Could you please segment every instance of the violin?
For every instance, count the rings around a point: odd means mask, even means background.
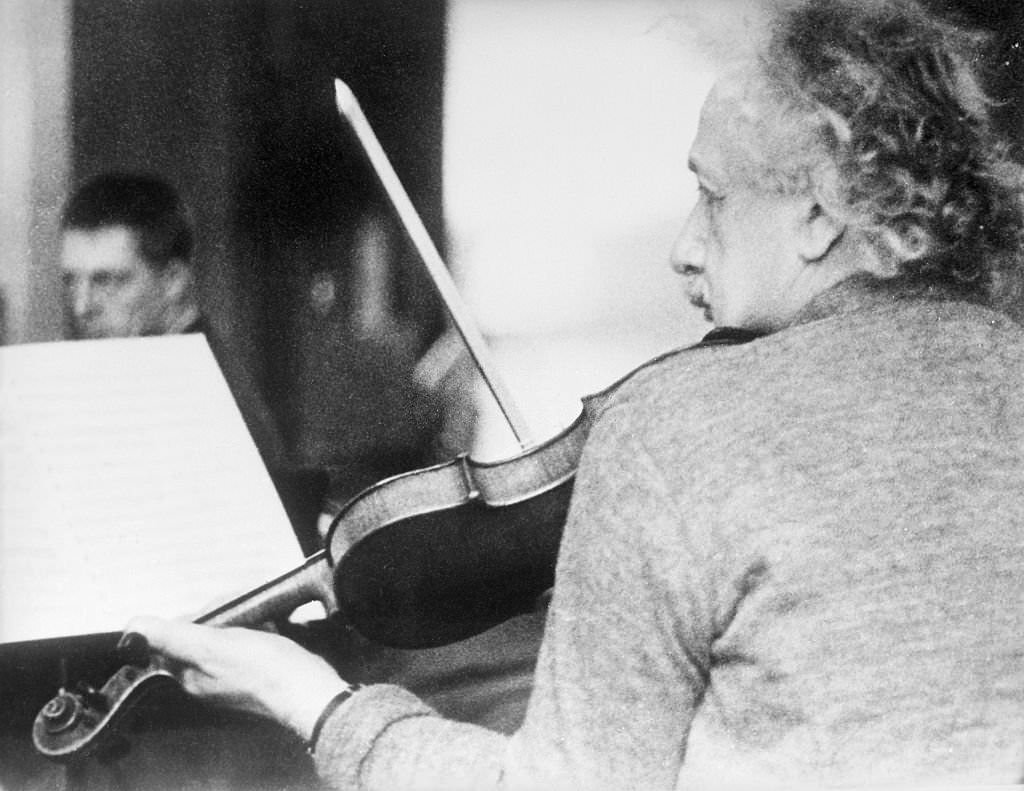
[[[524,452],[498,462],[478,462],[465,453],[443,464],[391,477],[361,492],[344,506],[331,523],[323,548],[292,570],[194,619],[202,625],[258,627],[286,616],[304,604],[319,600],[329,617],[335,616],[374,642],[396,648],[429,648],[467,639],[520,614],[534,611],[554,582],[556,561],[578,464],[592,425],[613,393],[637,371],[684,350],[675,350],[648,362],[599,393],[585,397],[580,415],[568,428],[544,443],[530,444],[526,428],[490,364],[482,338],[465,319],[459,298],[448,272],[350,90],[339,80],[335,81],[338,110],[353,127],[437,287],[453,322]],[[151,656],[143,638],[127,633],[118,646],[124,665],[99,688],[62,689],[39,712],[33,724],[33,742],[38,752],[56,761],[72,761],[103,749],[125,723],[137,701],[155,689],[177,683],[162,659]],[[741,342],[754,337],[742,330],[714,330],[698,346]]]
[[[603,391],[583,398],[583,409],[572,425],[550,440],[504,461],[479,462],[464,454],[449,462],[385,479],[357,495],[334,517],[324,547],[296,568],[194,619],[200,625],[257,627],[287,615],[304,604],[319,600],[328,616],[337,615],[367,638],[387,647],[428,648],[465,640],[520,614],[531,613],[554,583],[556,561],[579,460],[591,428],[607,400],[635,373],[670,356],[706,346],[747,342],[757,336],[744,330],[719,327],[695,346],[669,352],[648,362]],[[94,753],[112,740],[138,700],[151,691],[178,683],[160,658],[151,656],[141,636],[126,634],[118,647],[125,664],[99,689],[62,690],[41,709],[33,724],[33,742],[38,752],[56,761],[68,761]]]
[[[33,722],[32,737],[36,751],[55,761],[69,761],[90,755],[115,742],[118,730],[124,726],[136,703],[145,696],[162,688],[178,686],[176,679],[161,657],[150,655],[146,641],[140,635],[128,633],[118,643],[118,658],[125,663],[98,690],[81,683],[74,690],[62,689],[43,706]],[[257,627],[289,614],[304,604],[319,600],[329,615],[337,611],[326,550],[322,550],[307,558],[301,565],[195,618],[196,623],[218,626],[240,626]]]
[[[549,440],[501,462],[483,463],[464,455],[444,464],[394,477],[363,491],[339,512],[327,537],[331,545],[346,546],[335,567],[335,595],[345,620],[365,636],[380,644],[400,648],[425,648],[448,644],[476,635],[515,616],[537,610],[538,602],[554,584],[555,566],[579,460],[591,428],[607,402],[622,385],[640,371],[677,354],[703,347],[742,343],[758,337],[753,332],[734,328],[715,328],[697,344],[655,357],[602,391],[582,398],[582,411],[570,426]]]

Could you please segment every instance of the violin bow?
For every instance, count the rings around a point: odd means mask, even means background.
[[[530,443],[529,431],[510,394],[491,359],[485,340],[473,321],[444,262],[395,171],[352,90],[341,79],[335,79],[335,101],[338,112],[347,122],[357,137],[407,234],[417,251],[454,325],[474,363],[518,443],[525,449]]]

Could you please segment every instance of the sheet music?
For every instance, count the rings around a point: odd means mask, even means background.
[[[0,643],[117,630],[134,614],[190,615],[263,582],[301,562],[302,555],[282,505],[203,335],[189,335],[0,347]]]

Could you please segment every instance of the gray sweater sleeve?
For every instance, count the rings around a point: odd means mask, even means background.
[[[500,767],[506,737],[483,728],[444,719],[411,693],[393,685],[374,685],[359,691],[327,720],[317,743],[314,758],[317,771],[328,788],[349,791],[356,789],[387,789],[393,791],[408,789],[483,789],[499,787]]]
[[[621,398],[602,418],[594,432],[578,474],[575,499],[559,556],[558,579],[528,718],[512,746],[512,767],[530,767],[535,773],[559,778],[558,787],[598,789],[673,789],[684,754],[689,726],[705,685],[714,617],[703,539],[680,540],[681,516],[643,442],[653,432]],[[526,753],[545,756],[546,767]]]
[[[705,564],[681,562],[677,552],[670,562],[658,550],[659,543],[679,530],[675,508],[642,448],[631,447],[633,432],[624,410],[615,409],[596,426],[578,476],[574,501],[559,557],[558,588],[550,610],[533,693],[524,726],[511,738],[469,725],[444,720],[414,696],[396,687],[380,685],[362,690],[328,719],[315,754],[318,771],[334,788],[355,789],[562,789],[672,789],[683,757],[688,724],[703,688],[712,613],[699,595],[688,601],[665,601],[664,575],[695,574]],[[680,658],[679,640],[694,648]],[[704,581],[694,578],[692,590],[703,590]]]

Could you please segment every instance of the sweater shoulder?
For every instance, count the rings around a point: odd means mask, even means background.
[[[924,372],[946,369],[960,376],[974,367],[1008,380],[1024,375],[1024,328],[1006,315],[969,303],[916,301],[831,316],[742,343],[690,347],[671,352],[640,367],[615,386],[599,412],[600,431],[656,439],[668,430],[713,431],[718,421],[738,419],[745,424],[749,410],[771,413],[780,402],[797,402],[813,409],[832,397],[842,402],[844,391],[857,391],[867,382],[903,380],[903,386],[913,388]]]

